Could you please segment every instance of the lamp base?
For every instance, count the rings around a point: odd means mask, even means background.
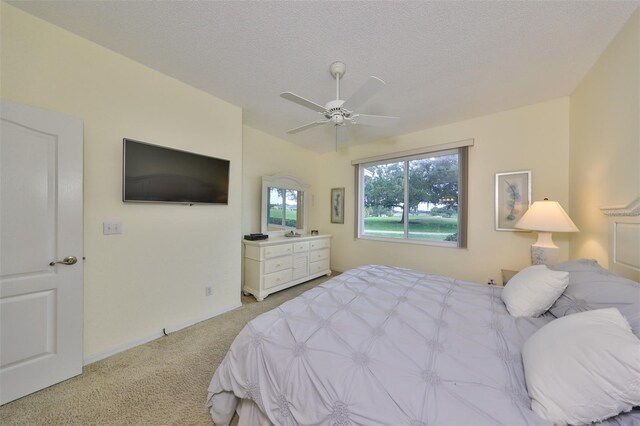
[[[533,265],[539,265],[544,264],[548,266],[556,265],[559,253],[559,247],[536,246],[535,244],[531,246],[531,259]]]
[[[559,248],[553,243],[551,232],[546,232],[540,231],[538,234],[538,240],[531,247],[531,257],[533,265],[537,265],[544,264],[548,266],[551,266],[557,263],[559,252]]]

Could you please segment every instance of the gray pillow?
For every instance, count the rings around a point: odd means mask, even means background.
[[[612,307],[617,308],[628,321],[636,335],[640,336],[640,283],[620,277],[603,268],[595,260],[584,259],[575,261],[564,262],[550,268],[554,270],[569,272],[569,284],[563,293],[552,306],[549,311],[557,318],[579,312]]]

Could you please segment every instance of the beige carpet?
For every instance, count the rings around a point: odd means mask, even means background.
[[[0,407],[0,422],[3,426],[16,425],[213,425],[205,405],[208,385],[215,370],[223,358],[236,335],[248,321],[313,287],[327,280],[327,276],[316,279],[269,296],[258,304],[253,297],[242,297],[243,306],[230,312],[87,366],[81,375]]]

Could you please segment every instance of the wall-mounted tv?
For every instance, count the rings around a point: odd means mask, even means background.
[[[229,171],[230,161],[150,144],[125,138],[123,142],[123,202],[150,202],[196,204],[228,204]]]

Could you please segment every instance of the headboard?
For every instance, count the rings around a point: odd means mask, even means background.
[[[610,218],[611,227],[609,257],[609,269],[619,275],[632,279],[636,281],[640,281],[640,196],[625,206],[619,206],[601,207],[602,212]]]

